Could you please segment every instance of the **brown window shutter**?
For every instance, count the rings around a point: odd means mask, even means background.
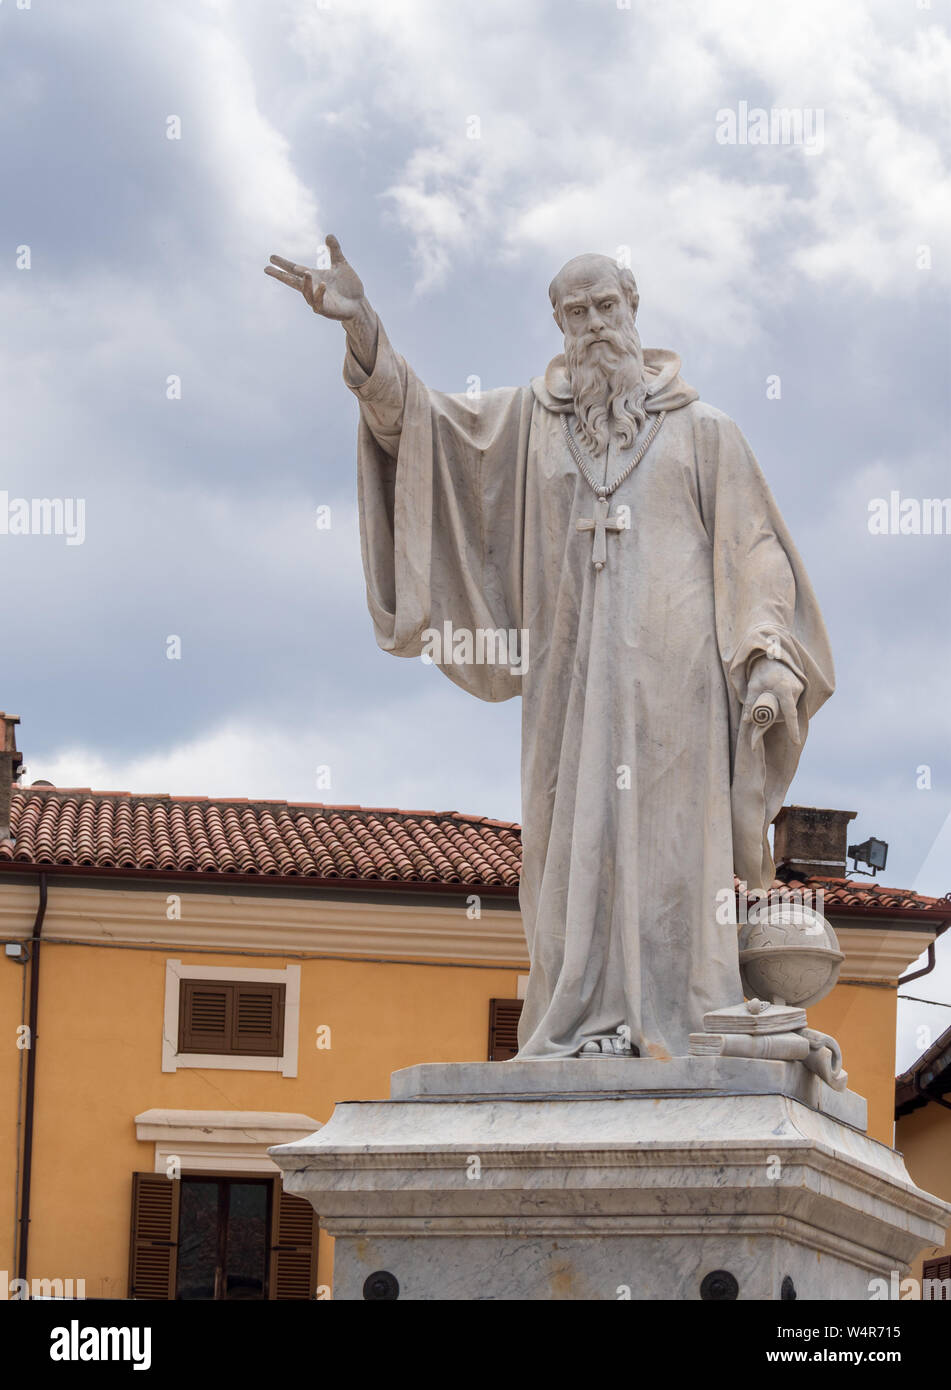
[[[175,1300],[180,1191],[180,1182],[160,1174],[137,1172],[133,1175],[130,1250],[129,1295],[131,1299],[154,1300]]]
[[[518,1049],[517,1029],[523,1005],[522,1000],[500,999],[491,999],[489,1017],[488,1060],[509,1060],[516,1056]]]
[[[233,1050],[243,1055],[280,1056],[283,1049],[283,1031],[285,986],[281,984],[240,984],[235,987]]]
[[[179,1052],[220,1055],[281,1056],[283,1049],[284,1019],[286,986],[282,984],[244,983],[225,981],[183,979],[180,990]]]
[[[234,1004],[234,989],[229,983],[223,982],[183,979],[180,986],[180,1007],[179,1052],[223,1054],[232,1052],[232,1043]]]
[[[922,1289],[922,1297],[926,1297],[932,1301],[951,1301],[948,1296],[951,1289],[951,1254],[923,1261],[922,1280],[941,1281],[943,1286],[936,1288]]]
[[[282,1180],[279,1175],[274,1181],[272,1204],[270,1277],[268,1297],[273,1300],[305,1300],[314,1298],[317,1276],[318,1224],[315,1211],[310,1202],[287,1193],[283,1189]]]

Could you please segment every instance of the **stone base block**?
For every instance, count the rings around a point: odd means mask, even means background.
[[[865,1136],[862,1099],[822,1088],[825,1110],[794,1095],[802,1069],[784,1063],[703,1057],[661,1062],[617,1059],[414,1067],[394,1074],[391,1101],[339,1104],[329,1122],[312,1137],[270,1149],[288,1191],[310,1200],[335,1244],[334,1298],[485,1299],[868,1299],[870,1280],[904,1272],[921,1247],[942,1242],[951,1207],[914,1187],[897,1152]]]
[[[722,1056],[682,1056],[665,1061],[606,1057],[451,1064],[420,1064],[391,1074],[391,1100],[463,1098],[580,1097],[594,1095],[631,1096],[728,1096],[736,1094],[782,1094],[864,1132],[867,1126],[867,1102],[857,1093],[835,1091],[798,1062]]]

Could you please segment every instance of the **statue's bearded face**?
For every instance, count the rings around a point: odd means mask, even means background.
[[[594,456],[602,455],[612,437],[622,449],[631,447],[645,420],[646,387],[642,348],[635,324],[637,297],[632,275],[619,270],[607,257],[589,256],[570,262],[557,276],[551,291],[556,320],[564,333],[566,367],[580,433]]]

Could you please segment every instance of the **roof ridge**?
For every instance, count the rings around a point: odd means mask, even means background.
[[[925,1049],[915,1061],[901,1073],[896,1076],[896,1084],[911,1082],[915,1074],[920,1071],[930,1062],[939,1058],[951,1048],[951,1027],[949,1025],[929,1047]]]
[[[234,795],[216,797],[200,794],[174,794],[166,792],[135,792],[119,789],[98,789],[85,786],[63,786],[52,784],[33,786],[14,786],[13,793],[46,797],[84,794],[94,798],[119,798],[142,801],[156,801],[193,804],[286,807],[297,810],[316,810],[328,812],[349,812],[367,815],[384,815],[415,819],[457,820],[462,822],[517,830],[521,828],[519,823],[494,819],[480,814],[448,810],[417,809],[388,806],[366,806],[355,803],[326,803]]]

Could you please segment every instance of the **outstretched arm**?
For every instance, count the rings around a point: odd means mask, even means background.
[[[379,333],[379,319],[366,298],[361,280],[342,254],[337,238],[329,234],[325,241],[331,257],[331,266],[324,270],[311,269],[275,255],[271,256],[265,273],[299,291],[313,311],[322,316],[342,322],[353,354],[365,371],[370,372],[374,364]]]
[[[398,455],[404,407],[407,368],[403,360],[391,347],[377,315],[366,298],[361,280],[346,260],[335,236],[325,238],[332,264],[325,270],[312,269],[273,255],[265,273],[297,290],[315,313],[341,322],[347,335],[348,349],[344,366],[344,380],[357,396],[364,422],[386,454],[394,458]]]

